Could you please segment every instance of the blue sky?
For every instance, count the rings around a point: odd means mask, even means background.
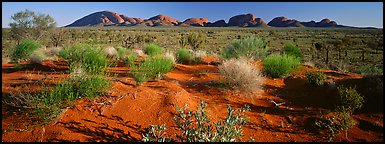
[[[284,16],[290,19],[295,19],[301,21],[309,21],[314,20],[318,22],[324,18],[328,18],[342,25],[364,27],[371,26],[381,28],[383,27],[383,2],[2,2],[2,28],[7,27],[11,21],[11,16],[17,12],[27,9],[37,12],[48,14],[53,17],[57,22],[58,26],[65,26],[91,13],[106,10],[110,10],[131,17],[138,17],[143,19],[147,19],[158,14],[165,14],[177,20],[183,21],[188,18],[195,17],[206,17],[211,22],[222,19],[228,22],[230,17],[240,14],[252,13],[257,17],[261,18],[267,23],[277,16]]]

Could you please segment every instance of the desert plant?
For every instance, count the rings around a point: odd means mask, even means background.
[[[165,135],[164,129],[165,131],[166,129],[165,125],[150,125],[150,126],[147,131],[149,132],[143,135],[142,133],[142,141],[145,142],[171,142],[172,138],[167,137],[163,136]]]
[[[356,110],[361,108],[363,105],[364,101],[364,97],[359,94],[356,90],[355,87],[348,87],[340,86],[337,88],[339,93],[337,99],[336,111],[346,111],[352,113]]]
[[[261,86],[261,85],[263,78],[259,69],[253,68],[253,67],[252,63],[248,60],[244,58],[239,58],[237,59],[232,59],[224,61],[223,64],[218,66],[219,71],[221,75],[224,79],[226,83],[234,89],[238,89],[242,91],[252,91]]]
[[[176,58],[173,52],[169,51],[167,51],[164,53],[164,57],[169,59],[173,61],[171,62],[174,64],[176,64]]]
[[[127,64],[132,65],[130,64],[134,64],[134,63],[139,57],[139,55],[135,53],[132,53],[128,56],[127,57],[124,62]]]
[[[34,51],[29,57],[29,61],[34,64],[42,64],[43,60],[47,57],[43,51],[38,49]]]
[[[177,62],[187,64],[191,63],[193,59],[193,57],[191,53],[188,49],[184,48],[181,48],[177,51],[176,56]]]
[[[159,79],[162,75],[172,70],[174,67],[173,61],[171,59],[160,56],[156,56],[154,57],[150,57],[145,59],[144,62],[141,63],[137,65],[133,64],[130,65],[130,73],[133,78],[134,78],[138,85],[141,85],[142,83],[147,81],[153,78]]]
[[[263,71],[268,75],[274,78],[277,78],[287,74],[291,71],[297,69],[300,64],[300,60],[297,58],[293,56],[287,55],[280,55],[272,54],[274,55],[270,55],[264,59],[263,60],[264,64]]]
[[[127,58],[127,56],[133,53],[132,49],[125,48],[119,47],[116,48],[117,52],[117,59],[123,60]]]
[[[356,73],[364,75],[377,74],[382,74],[383,72],[383,68],[375,67],[376,66],[364,65],[366,66],[359,67],[358,70],[355,71]]]
[[[200,33],[190,33],[187,38],[187,42],[191,47],[192,49],[197,50],[203,46],[206,40],[206,36],[204,34]]]
[[[152,56],[164,53],[164,49],[156,44],[152,43],[150,44],[148,44],[145,48],[145,53],[148,55]]]
[[[289,55],[290,55],[300,58],[302,61],[303,56],[300,49],[298,47],[291,43],[289,43],[285,45],[283,49],[284,53],[284,54]]]
[[[21,42],[19,45],[18,44],[12,54],[12,58],[17,61],[25,59],[36,50],[41,47],[40,43],[37,41],[29,39],[26,39],[22,41]]]
[[[257,37],[253,37],[249,36],[251,37],[247,37],[239,39],[235,39],[223,50],[222,55],[223,57],[227,59],[232,58],[236,58],[243,57],[257,59],[261,59],[265,57],[268,51],[268,47],[266,47],[266,42],[261,38]]]
[[[326,79],[326,75],[324,74],[320,71],[315,71],[309,70],[311,71],[307,71],[305,75],[309,83],[316,86],[320,86],[324,84],[324,82]]]
[[[69,65],[73,64],[74,63],[82,63],[87,71],[91,73],[98,73],[99,71],[103,71],[109,64],[107,56],[104,54],[101,48],[96,46],[97,45],[85,44],[75,44],[75,45],[68,47],[64,48],[59,54],[59,56],[60,56],[68,61]]]
[[[352,118],[350,113],[346,112],[338,112],[336,113],[330,117],[326,117],[322,116],[317,120],[315,121],[315,125],[321,130],[327,130],[329,140],[332,140],[335,136],[341,132],[341,130],[345,130],[345,136],[347,140],[348,138],[347,131],[353,126],[356,124],[355,120]]]
[[[103,49],[103,52],[106,56],[111,57],[117,57],[118,56],[118,52],[114,47],[110,46],[106,47]]]
[[[177,107],[176,109],[178,113],[173,119],[175,122],[179,130],[183,131],[175,136],[182,142],[235,142],[240,140],[239,137],[243,135],[242,133],[243,125],[247,123],[246,117],[244,116],[244,112],[251,109],[247,106],[240,110],[235,111],[227,104],[228,115],[225,120],[211,123],[211,121],[208,116],[204,110],[207,104],[201,101],[197,111],[187,111],[188,105],[185,105],[184,109]],[[142,140],[151,141],[159,141],[160,138],[162,140],[175,141],[170,138],[158,137],[162,134],[157,134],[157,137],[148,135],[153,135],[150,130],[150,134],[145,134]],[[154,126],[151,127],[154,129]]]

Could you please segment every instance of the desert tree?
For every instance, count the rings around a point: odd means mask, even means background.
[[[46,31],[50,30],[55,27],[56,27],[56,23],[54,19],[50,16],[45,14],[37,14],[34,12],[27,9],[26,10],[19,12],[15,13],[11,18],[14,22],[12,22],[8,25],[11,27],[12,34],[12,38],[14,38],[18,44],[20,40],[27,38],[39,39],[43,36]]]
[[[53,46],[58,47],[64,40],[66,32],[64,29],[60,29],[59,28],[52,30],[52,33],[50,37],[50,38],[53,44]]]

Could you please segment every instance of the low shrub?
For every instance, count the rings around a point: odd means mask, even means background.
[[[237,59],[232,59],[224,61],[223,64],[218,66],[219,71],[221,75],[224,79],[227,84],[234,89],[238,89],[242,91],[252,91],[261,86],[263,78],[261,74],[260,70],[254,68],[250,61],[244,58],[241,58]]]
[[[247,37],[239,39],[234,39],[222,52],[222,57],[226,59],[243,57],[257,59],[262,59],[267,55],[268,49],[267,44],[262,38],[256,37]]]
[[[345,88],[347,87],[341,86],[340,86],[337,88],[339,93],[337,99],[336,111],[347,111],[351,113],[352,113],[356,110],[361,108],[363,106],[364,102],[364,96],[362,96],[357,92],[355,88],[351,87]]]
[[[124,62],[129,65],[136,63],[135,62],[139,57],[139,55],[135,53],[130,53],[132,54],[128,55]]]
[[[181,48],[177,51],[176,56],[177,62],[185,64],[188,64],[192,62],[193,58],[192,54],[191,53],[188,49],[184,48]]]
[[[36,50],[30,55],[29,54],[29,59],[30,63],[35,64],[42,64],[43,60],[45,60],[47,57],[45,53],[41,50],[38,49]]]
[[[152,43],[150,44],[148,44],[145,48],[145,53],[150,56],[152,56],[162,54],[164,53],[164,49],[156,44]]]
[[[341,130],[345,130],[345,135],[348,140],[348,138],[347,131],[353,126],[356,124],[355,120],[351,117],[350,113],[346,112],[337,112],[337,113],[330,117],[326,117],[322,116],[317,120],[315,121],[315,125],[321,130],[325,130],[328,132],[328,136],[329,140],[332,140],[335,136],[341,132]]]
[[[164,55],[164,57],[169,59],[172,60],[173,64],[176,64],[176,58],[173,52],[169,51],[167,51]]]
[[[286,44],[283,48],[283,50],[284,54],[289,55],[290,55],[300,58],[301,61],[303,57],[303,56],[300,49],[298,47],[291,43]]]
[[[141,85],[142,83],[147,81],[153,78],[159,79],[161,76],[170,71],[174,68],[174,65],[172,60],[171,59],[160,56],[156,56],[154,57],[149,57],[145,59],[145,61],[137,65],[133,64],[130,65],[130,73],[133,78],[134,78],[138,85]]]
[[[118,52],[114,47],[110,46],[106,47],[103,49],[103,53],[108,57],[112,57],[110,58],[114,57],[117,57],[118,56]]]
[[[197,50],[203,46],[206,41],[206,35],[205,35],[202,33],[192,33],[188,34],[187,38],[187,42],[191,47],[192,49]]]
[[[281,77],[289,73],[290,71],[295,70],[297,69],[300,64],[300,60],[297,58],[293,56],[287,55],[280,55],[272,54],[274,55],[270,55],[264,59],[263,60],[264,66],[263,70],[265,73],[273,78],[276,78]]]
[[[247,106],[240,110],[235,111],[227,104],[228,115],[225,120],[212,123],[208,116],[204,110],[207,104],[201,101],[197,111],[187,111],[188,106],[185,105],[184,109],[177,107],[176,109],[178,113],[173,119],[176,124],[178,129],[183,131],[181,133],[176,135],[180,142],[236,142],[240,140],[240,136],[244,135],[242,132],[243,128],[242,125],[246,124],[247,120],[244,114],[245,111],[251,109]],[[164,137],[163,133],[157,133],[153,132],[157,126],[151,126],[148,133],[143,135],[142,141],[157,141],[161,140],[176,141],[168,137]],[[165,130],[165,126],[164,129],[157,129],[159,130]]]
[[[383,74],[383,68],[376,67],[368,65],[364,65],[366,66],[359,67],[359,69],[355,71],[356,73],[364,75],[377,74]]]
[[[310,70],[312,71],[307,71],[305,75],[306,75],[307,81],[311,84],[315,86],[319,86],[323,85],[325,80],[326,80],[326,75],[324,74],[320,71],[314,71]]]
[[[19,45],[16,46],[12,54],[12,59],[16,61],[24,60],[25,59],[29,57],[33,52],[41,47],[40,43],[37,41],[29,39],[24,39],[26,40],[21,41]]]
[[[59,54],[59,56],[67,60],[70,66],[71,65],[75,63],[82,63],[87,72],[93,73],[97,73],[100,71],[104,71],[107,66],[109,66],[109,62],[107,57],[103,52],[101,48],[95,45],[87,44],[75,44],[75,45],[68,47],[64,48]]]

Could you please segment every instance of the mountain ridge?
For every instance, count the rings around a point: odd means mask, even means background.
[[[227,24],[223,19],[214,22],[210,22],[207,18],[203,17],[200,18],[194,17],[189,18],[183,21],[175,19],[171,17],[164,14],[160,14],[146,19],[130,17],[115,12],[110,10],[105,10],[103,11],[95,12],[85,16],[64,27],[73,27],[96,26],[148,26],[152,27],[157,26],[184,26],[207,27],[339,27],[356,28],[360,28],[350,26],[338,25],[337,22],[329,20],[327,17],[318,22],[312,20],[307,22],[303,22],[293,19],[289,19],[283,16],[276,17],[267,23],[262,20],[264,19],[256,17],[254,14],[249,13],[245,14],[241,14],[233,16],[229,19]]]

